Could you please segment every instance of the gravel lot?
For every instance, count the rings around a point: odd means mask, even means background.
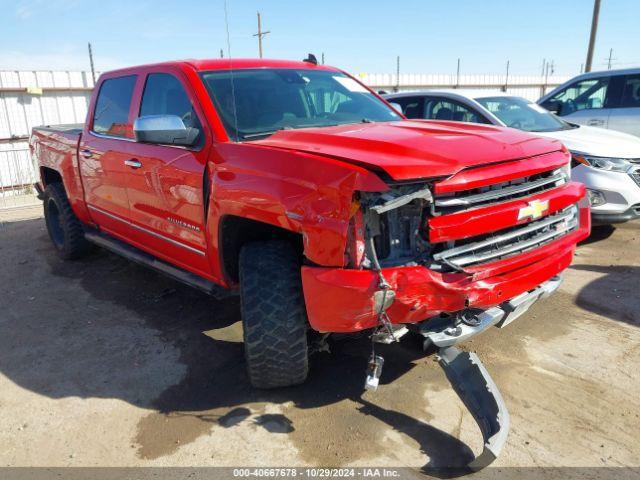
[[[384,348],[385,368],[378,393],[361,391],[369,344],[364,340],[335,341],[331,346],[333,353],[313,356],[311,380],[300,387],[265,393],[250,389],[245,378],[238,299],[215,300],[102,250],[79,262],[63,263],[53,254],[39,210],[22,210],[5,216],[0,226],[0,446],[0,465],[7,466],[304,466],[438,466],[459,464],[481,449],[481,438],[475,423],[451,389],[433,356],[424,357],[417,337],[406,336],[401,345]],[[497,466],[640,466],[640,222],[597,231],[581,247],[560,291],[503,330],[493,329],[465,346],[477,352],[503,393],[513,419],[509,439]]]

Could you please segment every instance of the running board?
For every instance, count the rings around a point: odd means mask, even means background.
[[[230,291],[197,275],[170,264],[125,242],[103,233],[95,231],[89,231],[85,233],[85,238],[89,241],[103,248],[119,255],[131,261],[151,268],[173,279],[197,289],[218,299],[222,299],[234,294]]]
[[[483,452],[467,465],[473,471],[481,470],[491,464],[498,456],[504,447],[508,434],[510,423],[510,417],[503,399],[496,385],[476,354],[460,351],[454,347],[441,348],[438,352],[439,362],[452,386],[469,411],[471,412],[482,433],[484,442]]]

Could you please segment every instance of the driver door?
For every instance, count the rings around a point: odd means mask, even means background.
[[[206,254],[205,196],[204,192],[206,165],[210,142],[203,129],[202,114],[196,111],[194,97],[189,93],[188,84],[182,80],[180,72],[164,71],[148,71],[142,89],[138,94],[138,116],[161,115],[176,115],[181,117],[186,126],[198,128],[200,132],[198,141],[194,147],[154,144],[135,142],[135,153],[127,160],[127,192],[131,221],[135,229],[139,247],[159,257],[179,265],[188,270],[206,277],[212,272]]]

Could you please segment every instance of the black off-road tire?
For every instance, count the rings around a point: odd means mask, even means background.
[[[302,287],[299,258],[294,247],[286,241],[263,241],[248,243],[241,249],[239,263],[240,291],[244,336],[244,345],[248,376],[253,387],[265,389],[296,385],[305,381],[308,373],[308,348],[307,337],[308,325]]]
[[[52,183],[47,186],[44,192],[44,200],[43,200],[45,220],[49,235],[60,258],[67,260],[78,259],[85,255],[90,251],[91,245],[85,238],[82,224],[76,216],[70,206],[64,187],[61,183]]]

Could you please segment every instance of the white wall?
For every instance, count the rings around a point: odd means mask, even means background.
[[[532,101],[536,100],[556,86],[570,79],[572,77],[558,76],[550,77],[538,76],[511,76],[487,74],[471,75],[462,75],[458,78],[453,74],[400,74],[399,85],[395,74],[359,74],[359,79],[374,90],[384,90],[391,93],[398,84],[400,91],[408,91],[441,88],[480,89],[499,90],[507,83],[507,92],[524,97]]]

